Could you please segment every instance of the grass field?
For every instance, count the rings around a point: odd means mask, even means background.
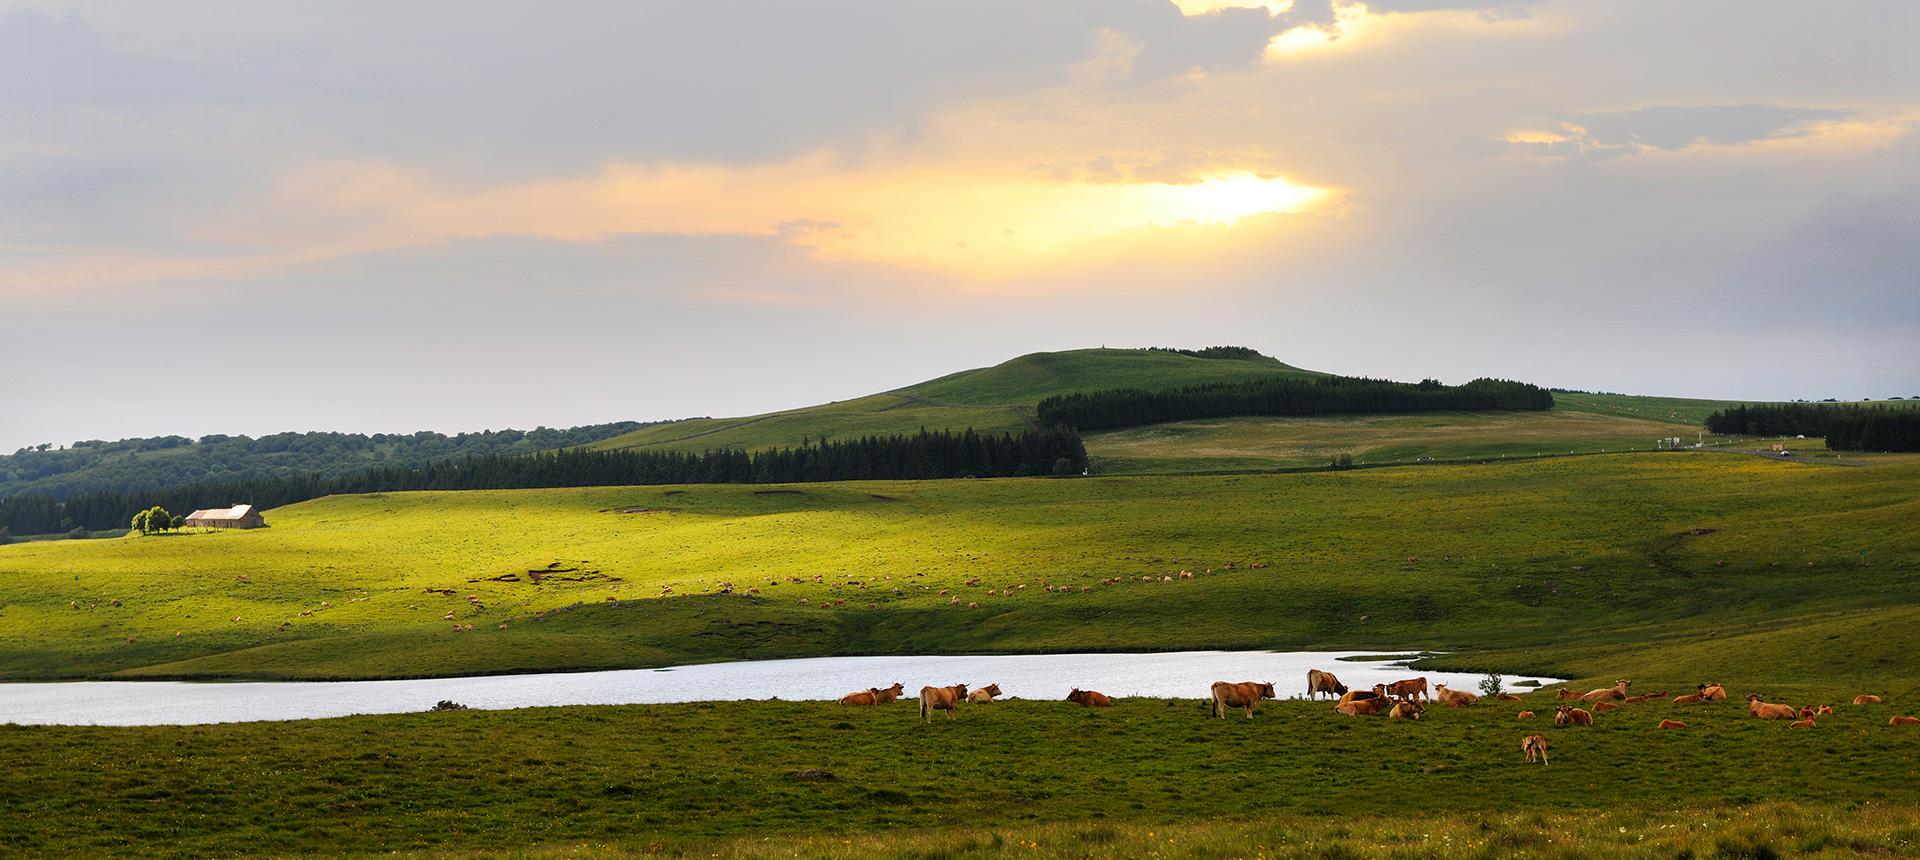
[[[1681,429],[1670,423],[1558,408],[1542,412],[1461,412],[1402,415],[1353,415],[1300,418],[1244,417],[1178,422],[1092,434],[1085,439],[1094,470],[1099,474],[1320,467],[1339,454],[1350,454],[1358,463],[1413,462],[1423,458],[1442,460],[1492,458],[1654,449],[1657,439],[1681,435]],[[1684,442],[1692,445],[1696,436],[1688,431]]]
[[[387,677],[643,666],[712,659],[846,654],[1222,648],[1429,649],[1492,653],[1452,660],[1576,678],[1649,667],[1686,644],[1743,636],[1782,636],[1765,668],[1780,682],[1920,676],[1897,658],[1920,645],[1920,530],[1919,465],[1819,466],[1720,454],[1639,454],[1514,463],[1282,475],[1190,476],[388,494],[324,499],[271,512],[269,530],[0,546],[0,677]],[[1860,659],[1851,667],[1793,646],[1794,631],[1819,629]],[[455,635],[445,615],[476,630]]]
[[[1673,856],[1690,847],[1700,856],[1774,856],[1791,848],[1910,855],[1920,834],[1919,729],[1887,727],[1887,714],[1913,710],[1914,698],[1882,707],[1845,705],[1810,732],[1747,717],[1741,705],[1631,704],[1585,728],[1553,728],[1546,719],[1515,720],[1520,708],[1549,712],[1550,692],[1527,701],[1436,710],[1420,723],[1336,716],[1327,703],[1269,702],[1254,719],[1211,720],[1200,700],[1122,700],[1109,710],[1088,710],[1062,702],[1011,701],[965,709],[958,720],[919,725],[911,704],[857,710],[830,704],[768,702],[437,713],[298,722],[162,728],[0,727],[0,755],[11,771],[0,784],[0,817],[10,853],[169,853],[183,855],[420,852],[585,855],[620,852],[741,856],[1419,856],[1508,856],[1525,850],[1553,856]],[[1528,732],[1550,736],[1551,766],[1525,765],[1517,741]],[[1688,721],[1684,732],[1655,729],[1663,716]],[[1838,699],[1852,688],[1828,688],[1819,699]]]

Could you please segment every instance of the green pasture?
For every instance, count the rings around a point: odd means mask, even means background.
[[[1748,717],[1740,705],[1633,704],[1577,729],[1515,714],[1551,711],[1551,692],[1529,694],[1527,701],[1433,710],[1420,722],[1338,716],[1327,702],[1267,702],[1254,719],[1211,719],[1198,695],[1209,679],[1195,678],[1196,698],[1126,700],[1097,711],[1058,701],[1008,701],[964,708],[958,718],[921,725],[911,703],[860,709],[824,703],[761,702],[449,712],[276,723],[154,728],[0,727],[1,807],[9,854],[360,854],[400,850],[449,855],[649,853],[743,856],[1379,856],[1563,856],[1589,845],[1597,857],[1650,848],[1742,849],[1865,851],[1886,857],[1910,854],[1916,846],[1920,728],[1889,728],[1886,716],[1914,710],[1916,689],[1883,706],[1846,705],[1809,731]],[[1518,739],[1534,732],[1549,737],[1551,766],[1526,765]],[[1827,686],[1810,702],[1843,697],[1855,688]],[[1662,717],[1687,721],[1682,732],[1654,728]],[[1680,686],[1692,677],[1640,678]]]
[[[0,546],[0,678],[143,677],[391,677],[646,666],[701,660],[853,654],[1229,648],[1439,649],[1465,667],[1597,676],[1653,666],[1685,644],[1756,635],[1792,655],[1795,631],[1821,630],[1834,644],[1770,667],[1781,682],[1920,676],[1867,658],[1920,648],[1920,624],[1905,623],[1920,600],[1919,465],[1824,466],[1722,454],[1676,452],[1280,475],[1178,476],[376,494],[322,499],[269,512],[267,530]]]

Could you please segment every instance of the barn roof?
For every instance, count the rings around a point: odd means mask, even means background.
[[[253,505],[247,504],[233,506],[229,508],[196,510],[185,519],[191,520],[195,519],[208,520],[239,520],[253,512]]]

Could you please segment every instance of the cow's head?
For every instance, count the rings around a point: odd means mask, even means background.
[[[1277,698],[1274,684],[1270,682],[1260,684],[1260,691],[1259,693],[1262,698],[1271,699]],[[1344,687],[1340,690],[1344,694]]]
[[[1334,690],[1337,695],[1345,695],[1349,690],[1348,686],[1343,683],[1336,682],[1334,685]]]

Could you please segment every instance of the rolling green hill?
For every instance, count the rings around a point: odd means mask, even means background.
[[[1550,674],[1659,669],[1660,648],[1853,619],[1830,634],[1883,640],[1870,621],[1920,604],[1920,501],[1913,495],[1920,464],[1845,468],[1703,453],[1615,455],[1501,464],[1298,474],[397,493],[329,498],[270,511],[268,530],[0,546],[0,680],[120,674],[147,677],[372,677],[642,666],[711,659],[839,654],[1304,647],[1502,651],[1498,665]],[[1828,677],[1920,676],[1878,664],[1865,641],[1825,650],[1822,663],[1742,665],[1744,651],[1723,656],[1729,670],[1766,671],[1783,684]],[[1920,647],[1911,627],[1885,647]],[[446,613],[476,632],[452,633]]]
[[[596,443],[593,448],[648,448],[695,451],[727,447],[751,449],[799,444],[803,439],[912,433],[920,429],[974,429],[984,432],[1004,432],[1028,427],[1030,410],[1040,399],[1056,394],[1121,387],[1163,388],[1274,375],[1319,376],[1266,357],[1254,359],[1202,358],[1160,350],[1130,349],[1090,349],[1025,355],[991,367],[968,370],[896,390],[847,401],[741,418],[697,419],[649,426]]]

